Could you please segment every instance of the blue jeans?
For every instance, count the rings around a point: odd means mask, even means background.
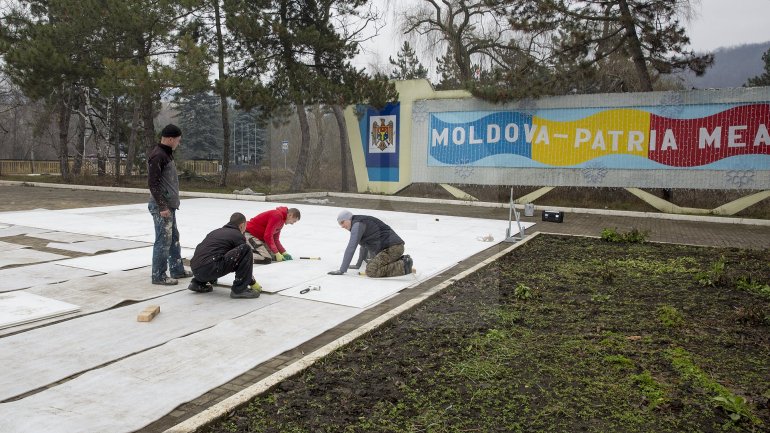
[[[179,241],[179,235],[175,215],[175,210],[171,208],[171,215],[167,218],[163,218],[160,214],[159,208],[155,202],[148,203],[148,209],[154,219],[155,239],[153,250],[152,267],[152,281],[160,281],[164,279],[167,269],[169,269],[172,277],[176,275],[181,275],[185,272],[181,256],[181,249]]]

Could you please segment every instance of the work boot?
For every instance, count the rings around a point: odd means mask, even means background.
[[[178,281],[175,279],[169,278],[168,276],[164,275],[159,279],[157,280],[152,280],[152,284],[159,285],[164,285],[168,286],[173,285],[177,285]]]
[[[257,298],[260,296],[260,292],[255,291],[248,287],[245,291],[241,292],[237,292],[231,291],[230,296],[231,298],[236,299],[250,299]]]
[[[203,283],[193,278],[188,286],[188,290],[190,290],[199,293],[205,293],[212,292],[213,288],[212,284],[207,282]]]
[[[179,279],[184,278],[188,278],[193,277],[193,273],[191,271],[183,270],[183,273],[176,275],[172,275],[173,278]]]
[[[404,274],[407,275],[412,273],[416,270],[413,269],[413,262],[412,258],[408,255],[403,255],[402,258],[404,265]]]

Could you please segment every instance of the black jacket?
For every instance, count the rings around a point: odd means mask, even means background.
[[[220,261],[226,253],[242,244],[246,243],[245,237],[236,225],[228,224],[223,227],[210,232],[200,244],[196,247],[193,258],[191,260],[191,267],[193,271],[198,268],[213,261]]]
[[[171,148],[162,144],[157,144],[150,152],[148,156],[148,185],[151,195],[150,201],[157,203],[159,210],[162,211],[169,209],[178,209],[180,204],[179,193],[179,181],[175,163],[173,157],[173,152]]]

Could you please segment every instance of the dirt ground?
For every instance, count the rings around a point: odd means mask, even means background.
[[[462,432],[471,431],[496,432],[760,432],[770,426],[770,300],[768,251],[700,248],[661,244],[612,244],[596,239],[542,235],[485,268],[456,283],[428,301],[333,354],[301,374],[284,381],[245,406],[208,427],[207,433],[239,432]],[[725,271],[715,272],[714,263],[723,262]],[[756,282],[753,290],[746,282]]]
[[[127,204],[146,203],[150,193],[144,194],[108,192],[74,189],[67,189],[26,186],[0,185],[0,211],[19,211],[37,209],[62,209],[118,205]]]

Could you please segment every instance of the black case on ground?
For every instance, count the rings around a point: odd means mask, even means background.
[[[542,221],[547,221],[551,222],[562,223],[564,218],[564,212],[561,211],[545,210],[542,213]]]

